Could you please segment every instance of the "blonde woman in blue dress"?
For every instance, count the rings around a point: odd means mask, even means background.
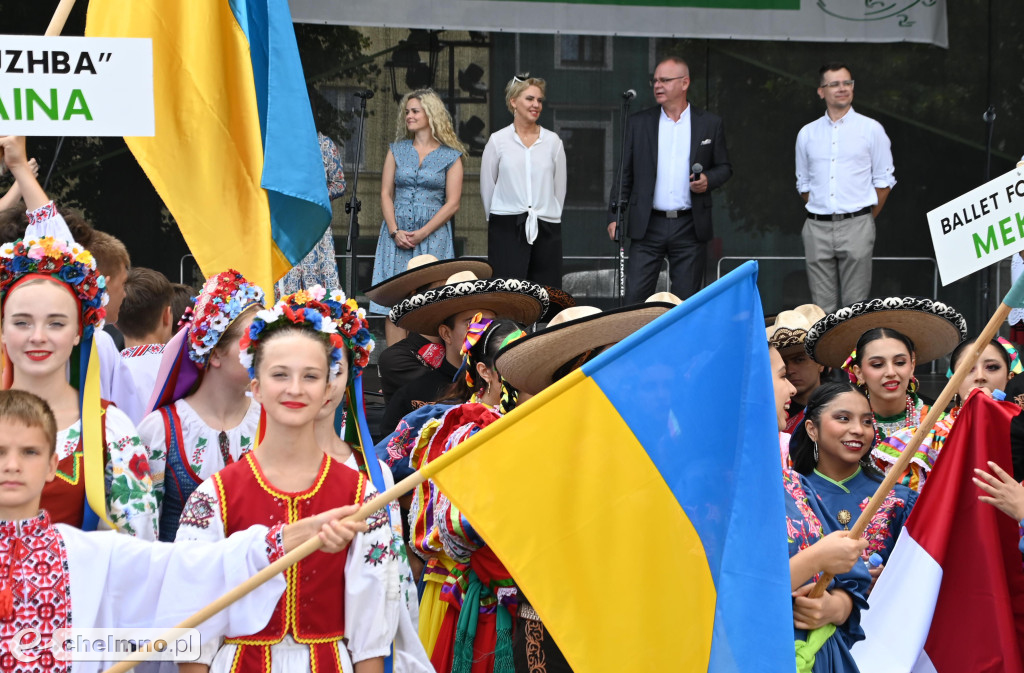
[[[427,88],[408,93],[402,100],[397,120],[396,141],[390,145],[382,173],[381,203],[383,218],[376,254],[372,282],[376,285],[407,269],[408,261],[415,256],[430,254],[440,260],[453,259],[454,253],[451,220],[460,207],[463,176],[462,157],[466,150],[456,136],[450,116],[437,94]],[[386,340],[389,345],[406,337],[405,332],[386,320]],[[386,315],[391,308],[371,302],[370,313]]]

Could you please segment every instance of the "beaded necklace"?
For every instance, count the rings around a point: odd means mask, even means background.
[[[872,419],[876,437],[876,442],[888,437],[900,429],[914,427],[920,424],[920,415],[916,407],[915,398],[911,394],[907,394],[906,399],[906,406],[904,412],[892,417],[881,417],[881,419],[872,411]]]

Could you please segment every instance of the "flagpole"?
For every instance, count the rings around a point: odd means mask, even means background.
[[[849,532],[849,537],[856,539],[861,537],[873,517],[882,505],[899,478],[908,467],[917,450],[925,438],[933,429],[952,397],[956,393],[984,350],[997,333],[1002,323],[1006,321],[1012,308],[1024,306],[1024,273],[1011,288],[975,342],[965,352],[958,367],[916,430],[911,440],[901,452],[900,457],[891,468]],[[808,596],[814,598],[821,597],[834,576],[824,573]]]
[[[457,447],[430,461],[420,469],[365,503],[344,521],[362,521],[415,488],[451,464],[466,456],[483,445],[492,434],[497,423],[493,423]],[[288,568],[320,549],[323,544],[318,535],[311,538],[181,622],[153,642],[162,638],[170,640],[174,629],[194,628]],[[102,673],[125,673],[147,659],[147,654],[152,652],[150,644],[131,655],[128,659],[119,662],[107,669]],[[572,381],[572,377],[567,377],[540,393],[551,396],[557,394]]]
[[[44,36],[56,36],[60,35],[67,19],[75,3],[75,0],[60,0],[58,5],[45,32]]]

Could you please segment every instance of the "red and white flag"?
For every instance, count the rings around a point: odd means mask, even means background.
[[[972,481],[975,468],[987,469],[989,459],[1009,470],[1011,462],[1009,421],[1022,410],[1009,402],[997,402],[981,393],[969,397],[952,429],[914,509],[910,515],[886,567],[869,598],[870,608],[861,616],[866,638],[851,650],[862,673],[1024,673],[1024,581],[1017,523],[995,508],[978,500],[981,491]]]

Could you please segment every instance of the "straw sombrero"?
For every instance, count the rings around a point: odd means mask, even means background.
[[[804,343],[809,329],[818,321],[827,316],[819,306],[812,304],[804,304],[793,309],[781,312],[775,318],[773,324],[768,326],[766,331],[769,344],[774,347],[783,355],[788,355],[794,352],[804,350]]]
[[[617,343],[675,307],[672,302],[648,302],[602,312],[593,306],[575,306],[561,312],[552,319],[547,328],[513,342],[500,351],[495,361],[495,367],[507,382],[520,391],[536,394],[554,382],[554,373],[566,363],[596,349]]]
[[[438,336],[438,326],[449,317],[471,309],[477,311],[490,310],[498,317],[508,318],[524,324],[532,324],[542,315],[549,305],[548,293],[544,287],[528,281],[516,279],[479,279],[470,271],[462,271],[447,278],[446,284],[414,295],[394,305],[389,314],[389,319],[400,328],[428,336]]]
[[[887,327],[898,331],[911,339],[915,347],[917,365],[923,364],[947,355],[967,336],[967,325],[962,315],[949,305],[934,300],[911,297],[889,297],[861,302],[841,308],[819,320],[808,330],[805,341],[805,350],[816,361],[829,367],[841,367],[854,349],[863,333],[876,327]]]
[[[392,306],[402,301],[425,286],[446,280],[449,276],[462,271],[470,271],[478,278],[490,278],[493,272],[491,266],[483,260],[464,258],[445,260],[439,260],[433,255],[425,254],[413,257],[407,264],[407,270],[379,283],[364,291],[367,297],[381,306]]]

